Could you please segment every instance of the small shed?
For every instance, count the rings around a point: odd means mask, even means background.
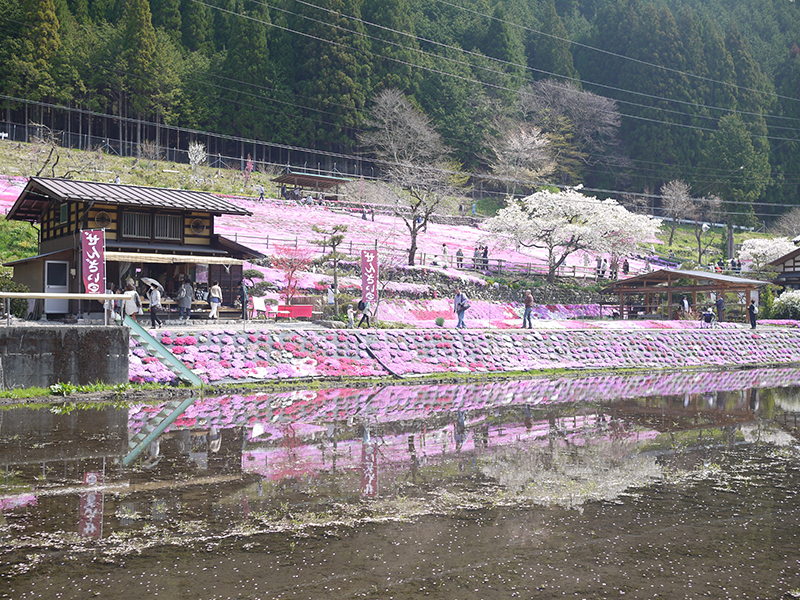
[[[742,294],[746,301],[757,298],[757,289],[764,286],[769,282],[709,272],[675,269],[662,269],[614,282],[605,287],[604,291],[619,294],[619,315],[624,318],[628,313],[642,311],[646,314],[657,314],[661,305],[656,298],[666,294],[666,307],[673,306],[674,296],[691,295],[691,306],[698,306],[698,294],[718,294],[735,293]],[[634,303],[632,297],[643,297],[643,303]],[[667,311],[662,317],[669,317],[671,312]]]

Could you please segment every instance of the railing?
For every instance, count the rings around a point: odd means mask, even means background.
[[[100,294],[78,293],[29,292],[14,292],[0,291],[0,299],[5,299],[5,309],[7,317],[7,325],[10,325],[11,316],[10,307],[10,300],[15,299],[45,299],[90,300],[95,300],[99,301],[108,299],[117,300],[125,300],[130,297],[125,294],[102,293]],[[107,311],[104,311],[104,324],[108,326],[108,318]]]

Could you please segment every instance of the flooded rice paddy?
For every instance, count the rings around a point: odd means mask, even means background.
[[[239,395],[140,405],[77,406],[73,404],[0,410],[0,598],[120,598],[126,596],[175,599],[370,598],[378,599],[583,598],[800,598],[800,447],[797,418],[800,413],[800,370],[762,369],[748,371],[526,380],[458,385],[390,386]]]

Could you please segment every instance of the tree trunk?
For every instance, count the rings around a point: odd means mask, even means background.
[[[417,237],[418,231],[415,225],[411,230],[411,236],[410,234],[411,242],[408,257],[408,266],[415,266],[415,257],[417,249]]]

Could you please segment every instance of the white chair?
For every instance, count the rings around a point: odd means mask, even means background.
[[[252,305],[251,318],[255,317],[256,319],[259,315],[259,313],[263,313],[264,318],[266,319],[268,311],[265,302],[265,298],[261,297],[252,297]]]

